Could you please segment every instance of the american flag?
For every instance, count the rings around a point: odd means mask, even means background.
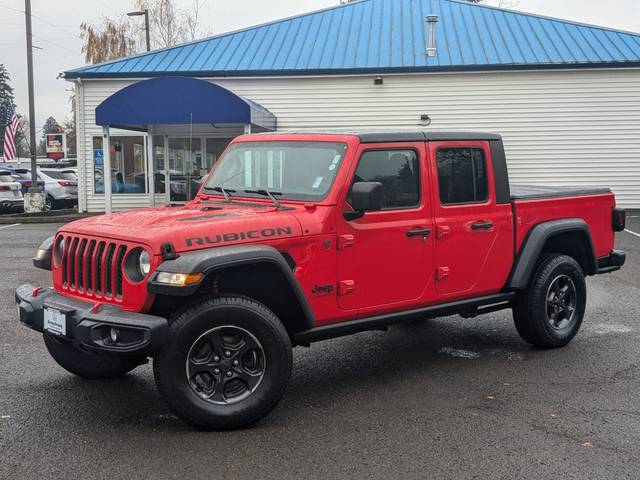
[[[4,143],[3,156],[5,162],[12,160],[16,157],[16,145],[15,141],[18,128],[18,117],[14,110],[10,109],[7,113],[5,121],[6,126],[4,136]]]

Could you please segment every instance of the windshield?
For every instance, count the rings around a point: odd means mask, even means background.
[[[232,145],[218,163],[206,182],[205,191],[210,194],[213,189],[221,186],[228,191],[236,191],[235,195],[250,196],[259,196],[254,191],[266,189],[284,199],[307,201],[318,201],[323,199],[330,190],[348,145],[341,143],[319,142],[284,141],[282,142],[249,142]],[[248,193],[244,191],[253,189],[254,193]]]

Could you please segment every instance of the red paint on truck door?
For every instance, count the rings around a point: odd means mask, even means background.
[[[510,204],[496,205],[494,174],[488,142],[434,142],[429,144],[429,161],[434,185],[432,199],[434,204],[436,259],[436,291],[440,296],[463,297],[499,291],[506,281],[513,259],[513,236]]]
[[[359,308],[362,315],[385,311],[418,304],[433,284],[433,224],[431,214],[431,200],[424,143],[413,143],[385,144],[368,144],[360,148],[357,165],[352,174],[348,189],[357,181],[375,181],[383,183],[383,211],[368,212],[360,219],[348,221],[338,212],[338,302],[341,309]],[[350,210],[347,193],[343,210]]]

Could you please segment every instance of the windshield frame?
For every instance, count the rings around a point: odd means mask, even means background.
[[[317,203],[325,201],[334,189],[335,184],[345,163],[351,145],[342,139],[331,138],[327,139],[306,139],[294,138],[262,139],[252,138],[254,139],[233,142],[229,145],[206,177],[198,194],[208,197],[215,196],[223,197],[222,192],[214,192],[210,189],[221,185],[209,183],[214,177],[216,170],[221,166],[228,155],[236,149],[243,148],[248,148],[252,145],[286,144],[303,145],[323,145],[334,146],[342,149],[341,155],[329,184],[323,193],[318,195],[289,193],[278,187],[269,187],[269,191],[277,195],[278,200],[284,202],[309,203]],[[231,193],[231,200],[242,198],[270,202],[269,197],[256,193],[249,193],[244,190],[266,189],[263,187],[253,186],[241,188],[231,185],[224,185],[224,180],[222,186]]]

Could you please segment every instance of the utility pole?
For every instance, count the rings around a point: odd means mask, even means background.
[[[33,49],[32,41],[31,0],[25,0],[26,39],[27,51],[28,90],[29,102],[30,144],[31,168],[31,186],[25,197],[25,212],[32,213],[40,212],[44,210],[44,197],[38,185],[37,178],[37,163],[35,117],[34,90],[33,69],[33,59],[32,55]]]

